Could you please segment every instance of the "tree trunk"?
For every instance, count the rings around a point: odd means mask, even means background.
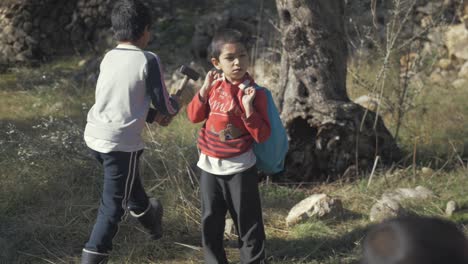
[[[392,136],[377,115],[350,101],[346,91],[347,48],[344,36],[344,0],[276,0],[277,7],[280,19],[283,48],[279,91],[276,100],[283,121],[290,137],[290,148],[286,163],[286,178],[308,181],[321,178],[334,178],[372,166],[377,156],[384,162],[390,162],[400,157],[400,152]]]

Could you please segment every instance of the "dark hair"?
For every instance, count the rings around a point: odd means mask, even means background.
[[[412,216],[388,220],[371,228],[364,241],[363,246],[363,255],[362,264],[425,264],[429,263],[434,264],[464,264],[468,263],[468,241],[464,234],[457,227],[454,223],[442,219],[430,217],[422,217]]]
[[[119,0],[114,6],[112,10],[111,19],[114,36],[117,41],[135,41],[139,39],[142,35],[146,27],[151,25],[152,21],[150,12],[148,7],[138,0]]]
[[[219,59],[223,45],[229,43],[238,43],[242,44],[245,48],[248,48],[249,43],[249,39],[241,32],[235,29],[232,29],[228,28],[226,29],[222,29],[220,30],[215,34],[209,47],[209,54],[211,58],[215,58]]]

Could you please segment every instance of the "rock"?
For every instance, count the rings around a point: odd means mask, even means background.
[[[421,19],[420,24],[421,22],[421,27],[424,28],[428,28],[432,26],[434,22],[432,18],[432,16],[425,16]]]
[[[20,42],[15,42],[13,45],[13,49],[14,49],[16,53],[18,53],[23,50],[24,50],[25,46]]]
[[[447,83],[447,80],[450,80],[455,78],[456,77],[456,73],[452,71],[444,70],[443,69],[440,73],[441,75],[444,79],[445,80],[444,83]]]
[[[363,107],[375,112],[375,110],[376,112],[378,107],[379,101],[377,98],[366,95],[364,95],[359,97],[354,100],[355,103],[360,105]]]
[[[237,235],[237,234],[234,222],[231,218],[227,218],[225,221],[225,226],[224,233],[227,235]]]
[[[4,33],[7,35],[13,34],[14,32],[15,31],[13,26],[11,25],[6,26],[3,30],[3,34]]]
[[[413,189],[409,188],[399,188],[391,192],[387,192],[382,195],[382,199],[389,199],[394,200],[399,202],[404,200],[411,199],[418,199],[420,200],[429,198],[433,196],[434,196],[433,192],[426,188],[421,186],[417,186],[417,187]]]
[[[445,44],[448,50],[450,57],[454,57],[463,59],[468,61],[468,49],[466,48],[468,45],[468,31],[463,24],[457,24],[459,25],[450,26],[448,30],[445,34]]]
[[[31,48],[29,48],[25,50],[18,54],[21,55],[28,59],[29,60],[33,58],[33,52]]]
[[[373,205],[370,212],[370,221],[377,221],[379,222],[385,219],[402,215],[404,211],[402,207],[398,201],[391,199],[385,198],[381,200],[380,200]]]
[[[80,60],[78,63],[78,67],[82,67],[86,65],[88,62],[88,60],[86,59],[82,59],[84,60]]]
[[[12,58],[16,54],[11,46],[6,46],[3,50],[2,52],[4,56],[8,58]]]
[[[0,43],[1,57],[10,62],[29,60],[37,60],[54,54],[57,49],[70,53],[88,49],[93,45],[104,48],[103,41],[90,38],[92,32],[109,32],[110,20],[106,13],[99,14],[98,9],[105,11],[109,11],[115,1],[101,0],[92,0],[78,1],[83,8],[77,7],[77,0],[73,1],[27,1],[16,1],[14,5],[2,6],[0,9],[0,30],[1,36]],[[35,51],[32,56],[26,56],[18,53],[30,48]],[[92,26],[85,29],[81,28],[72,32],[78,34],[69,34],[72,28],[81,27],[84,25]],[[63,30],[67,24],[71,25],[67,34]],[[24,39],[31,38],[36,41],[32,42]],[[100,25],[96,25],[96,21],[100,21]],[[43,41],[49,41],[45,45]],[[9,51],[13,48],[13,54]],[[73,45],[69,44],[73,41]],[[27,42],[26,46],[23,45]]]
[[[20,53],[15,56],[15,60],[19,62],[26,62],[28,58],[27,56],[24,55],[26,54]]]
[[[429,43],[430,43],[438,47],[440,47],[444,45],[445,39],[445,29],[441,27],[437,27],[432,29],[431,29],[428,34],[427,37],[430,41]]]
[[[453,214],[457,209],[457,205],[455,201],[452,200],[448,202],[446,206],[445,212],[446,216],[450,217],[450,216],[454,215]]]
[[[421,168],[421,174],[424,176],[429,176],[433,175],[434,171],[430,168],[426,167],[422,167],[424,168]]]
[[[447,8],[453,5],[451,4],[454,4],[454,0],[444,0],[443,3],[444,8]]]
[[[303,200],[294,206],[290,211],[286,219],[287,226],[291,226],[298,223],[299,223],[312,217],[316,217],[320,218],[325,217],[332,217],[337,216],[342,214],[342,204],[341,200],[332,198],[325,194],[314,194]]]
[[[467,88],[468,86],[468,79],[457,79],[451,83],[452,86],[458,89],[460,89]]]
[[[86,27],[87,28],[91,28],[93,27],[95,23],[93,18],[89,17],[88,17],[84,19],[84,23]]]
[[[411,198],[420,198],[425,199],[430,198],[434,196],[434,193],[430,190],[422,186],[417,186],[415,189],[417,196],[415,197],[408,197]]]
[[[438,65],[441,69],[446,70],[450,69],[451,67],[452,69],[452,63],[450,59],[441,59],[440,61],[439,59]]]
[[[440,73],[439,71],[434,71],[430,74],[429,78],[431,83],[438,84],[444,83],[444,81],[445,81],[443,77]]]
[[[33,24],[30,22],[28,21],[23,24],[23,28],[24,32],[29,33],[31,33],[33,29]]]
[[[463,78],[468,80],[468,61],[463,64],[463,65],[460,69],[458,73],[458,76],[459,78]]]
[[[418,7],[416,9],[418,12],[429,15],[433,14],[439,11],[442,5],[442,3],[438,2],[429,2],[427,5]]]

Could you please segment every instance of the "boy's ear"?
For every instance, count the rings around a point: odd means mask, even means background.
[[[211,62],[215,68],[219,70],[221,69],[219,65],[219,60],[215,58],[211,58]]]

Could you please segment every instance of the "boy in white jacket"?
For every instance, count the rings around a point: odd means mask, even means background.
[[[159,239],[162,235],[161,221],[163,212],[161,203],[154,198],[149,199],[140,180],[138,166],[140,157],[144,148],[144,143],[141,136],[146,121],[152,122],[154,120],[163,125],[167,125],[179,109],[177,100],[169,95],[165,86],[161,67],[158,56],[151,52],[142,50],[148,45],[150,37],[151,16],[147,7],[137,0],[121,0],[115,4],[111,16],[114,35],[118,42],[118,46],[105,54],[100,66],[100,72],[96,87],[95,102],[88,114],[84,137],[86,143],[98,161],[103,165],[104,173],[104,185],[97,219],[89,239],[82,252],[82,264],[106,263],[109,253],[112,249],[112,241],[118,230],[118,225],[127,210],[148,230],[153,239]],[[156,109],[149,110],[151,102]],[[163,115],[168,118],[160,119]]]

